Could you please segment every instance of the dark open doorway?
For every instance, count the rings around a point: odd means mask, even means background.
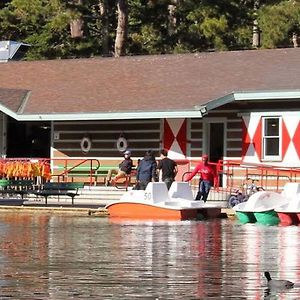
[[[209,132],[209,153],[210,161],[215,162],[216,162],[221,159],[223,159],[224,147],[224,124],[222,123],[210,123]]]
[[[224,124],[222,123],[210,123],[209,126],[209,153],[210,161],[213,162],[218,162],[218,161],[223,159],[224,151]],[[220,173],[219,178],[219,186],[223,186],[223,182],[222,178],[224,177]]]
[[[6,156],[12,158],[12,157],[19,158],[31,157],[40,158],[45,158],[50,157],[50,134],[51,130],[49,122],[19,122],[11,118],[8,118],[7,129],[7,147]]]

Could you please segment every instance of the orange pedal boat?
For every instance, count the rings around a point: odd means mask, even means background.
[[[120,200],[107,205],[106,208],[111,218],[142,219],[179,220],[193,220],[207,218],[217,218],[221,216],[221,207],[210,206],[202,201],[195,201],[193,198],[192,190],[187,182],[173,182],[169,192],[164,182],[150,182],[145,190],[131,190],[124,193]]]

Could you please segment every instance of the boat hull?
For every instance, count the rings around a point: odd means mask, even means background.
[[[177,209],[161,207],[158,206],[139,203],[132,203],[128,202],[120,203],[120,202],[109,205],[107,208],[110,218],[115,218],[138,219],[146,219],[169,220],[193,220],[205,218],[213,218],[221,216],[221,208],[189,208]]]
[[[256,219],[253,212],[246,212],[240,211],[236,211],[236,214],[239,221],[240,222],[244,224],[249,223],[255,223],[256,221]]]
[[[278,225],[280,221],[280,220],[277,213],[273,210],[267,210],[269,211],[254,212],[254,215],[256,219],[257,223],[263,224],[266,225]]]
[[[287,226],[292,225],[298,225],[300,222],[299,217],[298,219],[297,213],[287,212],[279,212],[277,211],[278,216],[280,220],[280,224],[283,225]]]

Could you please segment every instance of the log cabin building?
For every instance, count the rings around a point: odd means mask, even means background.
[[[126,148],[131,149],[134,159],[141,158],[147,149],[153,149],[158,154],[160,148],[168,149],[170,157],[179,161],[196,160],[204,153],[208,153],[211,162],[224,161],[236,161],[243,164],[267,165],[295,169],[300,167],[300,48],[256,50],[170,55],[141,56],[114,58],[101,58],[31,61],[11,61],[0,64],[0,68],[2,76],[0,84],[0,153],[3,158],[51,158],[53,170],[60,159],[99,159],[102,165],[111,165],[119,161],[122,151]],[[182,164],[182,172],[189,169],[191,165]]]

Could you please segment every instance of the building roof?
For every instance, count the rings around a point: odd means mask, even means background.
[[[17,60],[21,59],[24,55],[24,54],[28,49],[31,46],[28,44],[22,43],[14,41],[0,41],[0,63],[3,62],[7,62],[7,61],[12,59]]]
[[[21,120],[45,119],[43,120],[86,119],[152,118],[171,117],[201,117],[200,109],[204,106],[215,108],[223,104],[239,99],[242,100],[243,95],[259,98],[267,94],[281,98],[289,93],[289,97],[300,98],[300,48],[290,48],[287,49],[234,51],[222,52],[173,55],[141,56],[114,58],[100,58],[11,62],[0,64],[0,68],[2,76],[0,84],[0,109],[15,118]]]

